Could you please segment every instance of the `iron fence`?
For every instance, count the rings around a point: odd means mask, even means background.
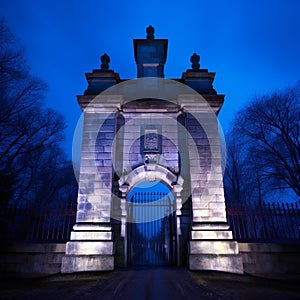
[[[71,231],[76,219],[76,205],[73,203],[65,203],[63,204],[33,205],[21,204],[10,205],[0,208],[0,212],[1,238],[5,240],[40,242],[65,242],[69,239]]]
[[[63,203],[65,204],[33,205],[18,204],[12,205],[0,206],[0,236],[1,240],[41,242],[64,242],[68,241],[73,226],[76,220],[76,203]],[[241,242],[296,242],[300,242],[300,203],[267,203],[262,205],[254,204],[227,204],[227,215],[229,223],[234,235],[234,239]]]
[[[252,242],[250,241],[275,242],[300,242],[300,207],[299,203],[266,203],[264,204],[249,204],[245,205],[237,204],[227,204],[227,215],[235,240],[240,241],[245,241]]]

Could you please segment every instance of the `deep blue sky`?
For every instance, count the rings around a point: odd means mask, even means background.
[[[300,1],[296,0],[277,1],[273,0],[207,1],[112,1],[89,0],[77,1],[0,0],[0,14],[6,19],[7,23],[24,48],[27,60],[33,73],[48,83],[47,105],[55,108],[65,116],[68,126],[65,148],[70,156],[73,132],[81,112],[77,104],[76,95],[83,93],[87,86],[84,73],[100,67],[99,57],[106,51],[111,57],[110,67],[120,74],[121,78],[136,78],[136,69],[133,54],[132,38],[145,38],[145,28],[151,23],[156,29],[155,38],[169,38],[168,56],[165,71],[166,78],[180,78],[183,71],[190,67],[189,57],[195,52],[201,55],[201,67],[216,72],[215,87],[218,93],[226,94],[225,102],[219,118],[226,132],[235,112],[255,95],[259,95],[294,84],[300,79]]]

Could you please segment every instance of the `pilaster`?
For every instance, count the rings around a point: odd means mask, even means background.
[[[119,109],[122,98],[118,96],[97,96],[85,107],[80,170],[78,198],[76,222],[71,233],[70,241],[66,244],[66,254],[63,258],[62,263],[62,273],[69,273],[81,271],[114,270],[114,258],[115,248],[111,223],[112,190],[113,178],[113,141],[115,133],[115,114]]]

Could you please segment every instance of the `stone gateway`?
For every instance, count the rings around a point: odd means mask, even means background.
[[[223,153],[219,125],[216,117],[222,107],[224,96],[217,93],[213,87],[214,73],[200,67],[200,56],[194,52],[190,60],[193,65],[176,80],[164,79],[164,67],[167,57],[168,39],[154,39],[154,28],[150,25],[147,29],[147,39],[133,39],[134,55],[137,67],[137,79],[127,80],[120,79],[119,74],[109,69],[110,57],[105,53],[101,58],[101,68],[86,74],[88,86],[83,95],[78,96],[78,102],[83,111],[83,127],[76,223],[73,228],[62,262],[62,273],[86,271],[112,270],[117,267],[165,265],[172,266],[187,266],[192,270],[215,270],[238,273],[243,273],[243,266],[237,242],[233,240],[227,221],[223,187],[222,158]]]

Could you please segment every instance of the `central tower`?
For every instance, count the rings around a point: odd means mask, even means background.
[[[146,29],[147,35],[147,39],[134,39],[134,55],[137,66],[137,78],[148,77],[157,77],[164,78],[164,67],[167,57],[168,39],[154,39],[154,29],[151,25]]]

